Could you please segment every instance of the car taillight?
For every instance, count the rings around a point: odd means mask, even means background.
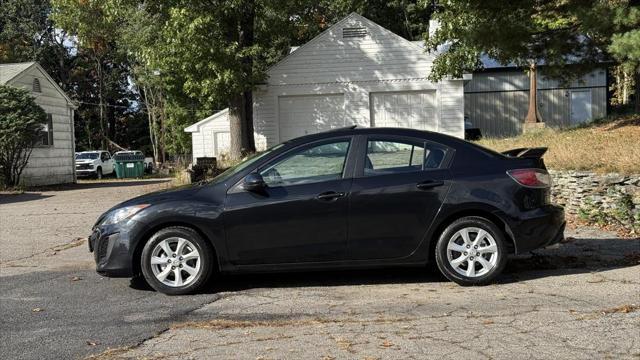
[[[551,186],[551,178],[547,171],[540,169],[518,169],[506,171],[508,175],[519,184],[526,187],[539,188],[547,188]]]

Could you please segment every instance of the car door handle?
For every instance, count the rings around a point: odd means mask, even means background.
[[[438,180],[428,180],[415,184],[418,189],[424,190],[444,185],[444,181]]]
[[[335,200],[339,198],[341,198],[345,196],[345,192],[340,192],[328,191],[330,192],[325,192],[318,195],[317,195],[315,199],[325,201],[330,201]]]

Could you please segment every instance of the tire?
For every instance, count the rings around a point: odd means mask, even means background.
[[[96,178],[99,180],[103,178],[102,168],[98,167],[100,168],[97,168],[96,173]]]
[[[445,228],[440,236],[435,249],[436,262],[439,269],[446,278],[462,286],[485,285],[491,283],[503,270],[506,264],[508,255],[503,232],[492,222],[484,218],[476,216],[470,216],[458,219]],[[482,236],[479,240],[478,235]]]
[[[194,230],[186,227],[168,227],[155,233],[144,246],[140,260],[143,276],[151,287],[157,291],[169,295],[180,295],[193,293],[198,291],[206,284],[213,272],[215,260],[214,252],[210,244],[205,240]],[[193,250],[197,251],[197,261],[193,258],[186,259],[193,254]],[[184,240],[182,252],[178,250],[180,239]],[[165,251],[167,244],[170,254]],[[152,265],[152,259],[156,263]]]

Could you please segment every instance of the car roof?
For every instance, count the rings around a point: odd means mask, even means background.
[[[351,126],[343,128],[339,128],[314,134],[307,135],[287,141],[290,143],[296,144],[325,139],[329,139],[335,137],[355,135],[379,135],[402,136],[422,138],[449,146],[453,146],[468,145],[468,142],[452,136],[440,133],[429,131],[405,128],[379,127],[362,127]]]

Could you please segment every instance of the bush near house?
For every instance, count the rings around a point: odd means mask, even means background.
[[[477,142],[486,147],[499,151],[522,147],[548,147],[549,149],[544,158],[547,167],[554,170],[567,170],[590,171],[601,173],[615,172],[622,174],[640,174],[640,113],[626,116],[605,118],[580,127],[562,130],[546,129],[512,138],[500,139],[483,139]]]
[[[39,138],[40,131],[47,120],[46,114],[42,108],[36,104],[33,98],[28,91],[5,85],[0,85],[0,172],[4,187],[13,187],[19,185],[22,172],[27,164],[33,148]]]

